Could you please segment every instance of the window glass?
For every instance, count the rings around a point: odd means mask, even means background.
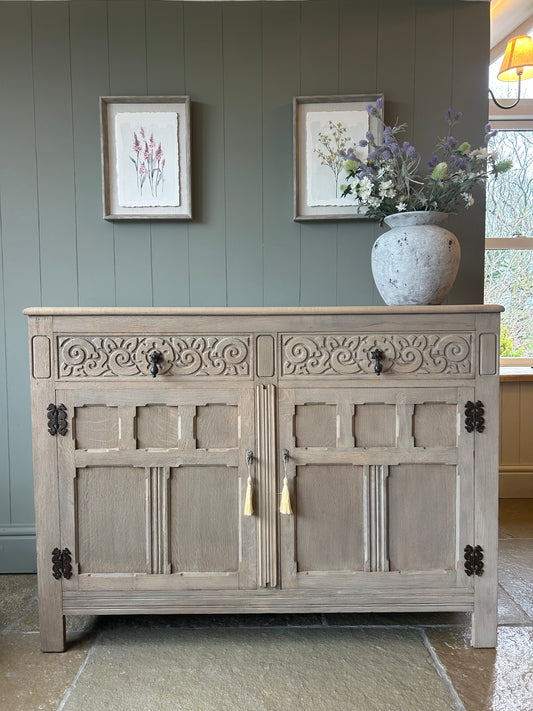
[[[485,303],[500,303],[507,310],[502,314],[501,357],[533,358],[533,240],[529,242],[533,235],[533,130],[518,131],[500,131],[490,142],[489,151],[497,151],[499,155],[512,158],[514,167],[507,173],[487,182],[486,227],[487,247],[491,247],[491,239],[498,239],[497,249],[487,248],[485,263]],[[501,239],[509,239],[509,248],[502,248]],[[521,249],[514,248],[519,243]]]

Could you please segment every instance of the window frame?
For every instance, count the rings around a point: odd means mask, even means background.
[[[502,110],[495,105],[493,101],[489,99],[489,121],[494,129],[499,130],[517,131],[526,130],[533,131],[533,99],[521,99],[518,105],[508,110]],[[506,238],[485,238],[485,249],[522,249],[533,250],[533,237],[518,236]],[[519,358],[506,357],[500,359],[500,367],[533,368],[533,357]]]

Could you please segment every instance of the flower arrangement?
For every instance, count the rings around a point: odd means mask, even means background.
[[[473,203],[472,189],[475,185],[484,182],[490,174],[496,176],[510,169],[513,163],[509,160],[498,160],[496,153],[489,153],[486,146],[489,139],[496,134],[489,123],[485,127],[485,146],[474,149],[465,141],[461,143],[451,135],[451,129],[461,118],[461,114],[448,109],[446,115],[449,128],[447,137],[438,141],[435,154],[428,164],[426,175],[419,175],[420,155],[408,141],[399,142],[398,135],[406,130],[406,124],[385,125],[382,117],[383,101],[380,97],[375,104],[367,105],[367,112],[383,126],[383,141],[379,145],[370,130],[359,143],[359,148],[368,148],[368,155],[362,158],[357,155],[357,147],[341,152],[341,157],[345,159],[344,167],[347,173],[348,184],[341,186],[343,197],[351,194],[357,207],[366,206],[366,215],[379,219],[381,224],[388,215],[404,211],[439,211],[453,214],[461,207],[470,207]]]

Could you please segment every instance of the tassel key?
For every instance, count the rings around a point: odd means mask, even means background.
[[[289,457],[289,453],[287,449],[284,449],[282,455],[283,456],[284,474],[283,486],[280,505],[280,513],[287,515],[292,515],[293,513],[290,500],[290,494],[288,485],[287,472],[287,466]]]
[[[246,462],[248,469],[248,474],[247,487],[245,499],[244,510],[244,515],[249,516],[253,515],[254,511],[253,506],[253,483],[251,475],[251,467],[253,460],[253,453],[250,451],[246,451]]]

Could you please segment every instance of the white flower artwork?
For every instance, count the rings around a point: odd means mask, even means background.
[[[324,111],[310,111],[306,117],[306,148],[307,166],[306,183],[308,202],[309,206],[340,206],[355,201],[350,197],[342,198],[341,184],[346,178],[343,167],[346,158],[339,155],[340,151],[346,151],[351,148],[355,149],[358,157],[363,158],[367,150],[357,147],[357,142],[368,131],[368,115],[366,110],[326,110]]]

